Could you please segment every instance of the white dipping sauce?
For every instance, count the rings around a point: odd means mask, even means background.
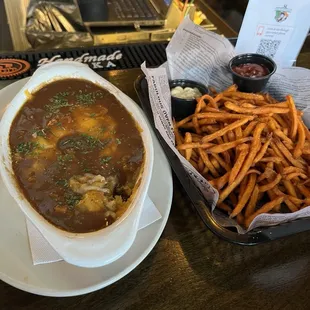
[[[172,96],[177,98],[189,100],[198,98],[202,96],[202,95],[198,88],[194,87],[196,88],[187,87],[183,88],[181,86],[177,86],[177,87],[171,89],[171,94]]]

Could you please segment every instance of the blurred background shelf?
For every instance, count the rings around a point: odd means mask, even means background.
[[[207,4],[207,1],[196,1],[188,6],[182,13],[182,7],[180,7],[179,0],[174,0],[168,13],[165,26],[161,27],[123,27],[119,26],[115,27],[86,27],[93,37],[94,45],[140,42],[168,41],[172,36],[175,30],[182,19],[184,11],[199,23],[206,29],[222,34],[228,37],[236,36],[237,33]],[[29,0],[0,0],[1,23],[0,28],[1,34],[0,51],[23,51],[32,49],[25,34],[26,26],[27,8],[29,4]],[[202,18],[197,17],[199,14]],[[188,1],[190,4],[192,1]]]
[[[167,16],[165,26],[159,27],[86,27],[93,39],[93,46],[103,45],[124,44],[130,43],[165,42],[169,41],[182,18],[182,5],[180,0],[174,0],[173,4]],[[195,2],[183,0],[183,2],[190,4],[185,12],[205,28],[229,38],[233,38],[237,37],[248,1],[249,0],[195,0]],[[33,50],[33,47],[29,43],[25,34],[26,24],[27,9],[30,0],[0,0],[0,52],[7,52]],[[298,58],[297,65],[310,68],[310,38],[309,35]],[[197,17],[198,11],[202,17],[200,21]],[[81,43],[80,47],[86,46]],[[106,0],[97,0],[100,1],[108,1]]]

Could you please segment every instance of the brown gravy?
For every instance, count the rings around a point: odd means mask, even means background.
[[[142,138],[133,118],[115,97],[106,90],[88,81],[73,79],[68,79],[53,82],[39,89],[23,106],[13,121],[10,131],[10,144],[13,160],[13,168],[18,184],[31,205],[46,219],[54,225],[69,232],[82,233],[96,231],[109,225],[119,218],[127,208],[129,199],[135,187],[144,162],[144,150]]]

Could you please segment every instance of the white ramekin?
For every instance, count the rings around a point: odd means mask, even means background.
[[[38,69],[28,82],[17,94],[7,108],[2,118],[0,126],[1,157],[0,164],[0,171],[4,182],[10,193],[26,216],[38,229],[46,239],[65,261],[71,264],[83,267],[98,267],[111,263],[123,255],[131,246],[135,238],[143,205],[149,186],[152,172],[153,162],[153,145],[151,135],[147,124],[143,115],[138,107],[124,94],[117,88],[97,74],[87,66],[79,63],[68,61],[62,61],[45,65]],[[51,224],[33,208],[24,195],[16,181],[12,167],[11,152],[9,142],[9,138],[10,128],[13,120],[20,109],[27,100],[26,91],[32,93],[44,85],[53,81],[68,78],[83,79],[98,84],[114,95],[133,117],[141,129],[141,135],[143,140],[145,151],[145,158],[144,169],[140,176],[140,184],[134,194],[132,202],[127,210],[120,219],[108,227],[98,231],[89,233],[72,233],[64,231]]]

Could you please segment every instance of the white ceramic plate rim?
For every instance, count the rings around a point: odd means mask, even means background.
[[[170,187],[166,189],[168,197],[168,204],[161,210],[162,217],[160,225],[156,232],[152,237],[147,247],[144,249],[136,260],[132,262],[124,269],[108,279],[94,285],[92,285],[79,289],[55,290],[56,289],[41,288],[15,279],[9,276],[0,270],[0,279],[8,284],[17,288],[34,294],[46,296],[57,297],[77,296],[95,291],[105,287],[117,281],[125,276],[141,263],[151,251],[159,239],[165,227],[170,211],[172,200],[173,190],[171,169],[166,157],[165,159],[165,165],[167,168],[165,171],[165,179],[169,181]],[[30,79],[27,78],[14,82],[14,83],[0,90],[0,99],[8,95],[8,93],[13,93],[10,97],[14,97],[18,90],[23,87],[25,83]],[[157,152],[159,151],[163,153],[158,142],[159,141],[154,141],[154,151]],[[4,108],[0,104],[0,112],[2,115]],[[142,232],[143,233],[144,229],[138,231],[137,236]],[[152,131],[152,138],[156,140],[156,138]],[[99,268],[109,268],[109,264],[104,267]],[[58,263],[54,263],[56,268]],[[154,167],[156,164],[154,161]],[[2,100],[3,104],[5,104]],[[144,228],[148,229],[148,227]]]

